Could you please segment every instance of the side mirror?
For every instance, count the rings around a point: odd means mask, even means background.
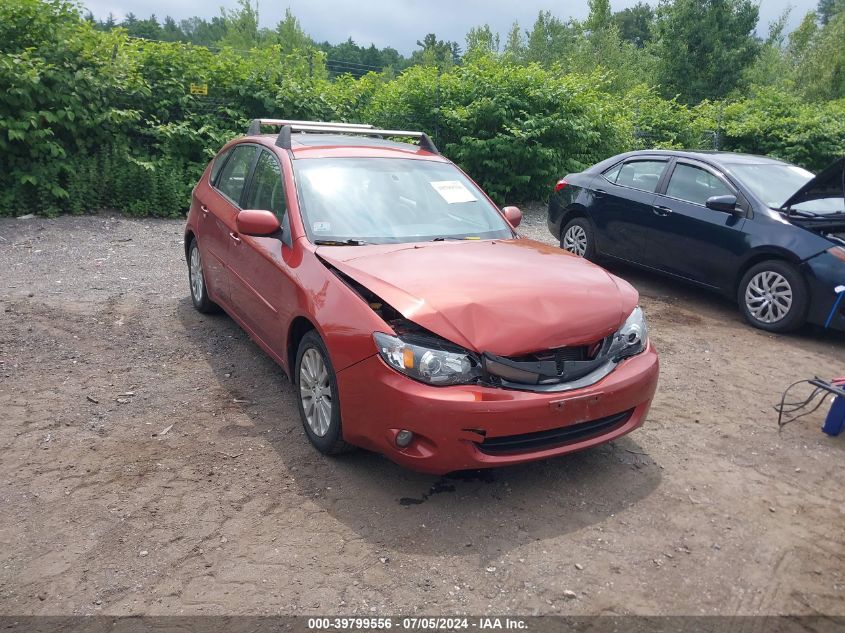
[[[521,222],[522,218],[522,212],[518,207],[514,206],[507,206],[502,209],[505,217],[508,221],[514,228],[518,226]]]
[[[708,208],[712,210],[738,215],[743,213],[741,209],[737,208],[737,198],[733,195],[723,195],[719,196],[713,196],[707,199],[705,205]]]
[[[238,232],[243,234],[257,236],[263,236],[270,235],[277,232],[280,228],[280,224],[277,218],[272,212],[264,210],[241,210],[236,217],[236,223]]]

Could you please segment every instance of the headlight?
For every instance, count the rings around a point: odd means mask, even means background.
[[[434,347],[408,342],[388,334],[376,332],[373,336],[378,352],[387,364],[403,374],[420,381],[439,386],[472,383],[481,375],[479,363],[466,352],[449,351]]]
[[[648,329],[644,315],[640,307],[636,307],[629,316],[624,324],[613,336],[607,356],[617,361],[644,352],[648,342]]]

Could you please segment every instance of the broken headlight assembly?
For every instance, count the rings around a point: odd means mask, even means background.
[[[475,383],[481,375],[481,369],[478,360],[466,351],[455,346],[448,349],[437,340],[407,339],[375,331],[373,338],[380,355],[387,364],[398,371],[416,380],[438,386]]]
[[[605,355],[616,361],[636,355],[644,351],[648,343],[648,327],[642,310],[639,306],[634,309],[620,329],[615,332]]]

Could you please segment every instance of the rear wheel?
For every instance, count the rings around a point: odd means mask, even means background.
[[[799,271],[791,264],[778,260],[769,260],[755,265],[746,272],[738,287],[738,300],[741,311],[751,325],[772,332],[788,332],[798,328],[804,324],[808,305],[808,293],[805,280]]]
[[[208,297],[207,288],[204,279],[202,259],[196,238],[192,238],[189,246],[188,255],[188,261],[189,283],[193,305],[199,312],[206,313],[214,312],[218,310],[218,306]]]
[[[575,255],[591,260],[595,258],[595,242],[592,228],[588,220],[582,217],[578,217],[569,221],[564,227],[561,233],[560,244],[561,248]]]
[[[320,452],[330,455],[345,452],[353,448],[343,440],[337,382],[327,350],[322,340],[314,330],[305,333],[299,345],[295,368],[296,385],[299,395],[298,401],[300,414],[305,431],[310,441]]]

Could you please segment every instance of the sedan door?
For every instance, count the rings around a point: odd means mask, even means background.
[[[654,203],[655,230],[648,236],[646,248],[647,264],[657,269],[714,288],[726,289],[732,286],[743,253],[747,251],[746,237],[743,230],[747,205],[741,195],[719,171],[709,165],[685,159],[677,159],[663,191],[656,196]],[[740,213],[735,214],[710,209],[705,206],[708,197],[730,195],[737,197]]]
[[[618,164],[596,177],[591,186],[593,200],[589,207],[591,217],[596,228],[596,243],[600,253],[628,261],[641,263],[646,236],[654,224],[653,205],[656,191],[668,164],[668,159],[661,157],[636,157]]]

